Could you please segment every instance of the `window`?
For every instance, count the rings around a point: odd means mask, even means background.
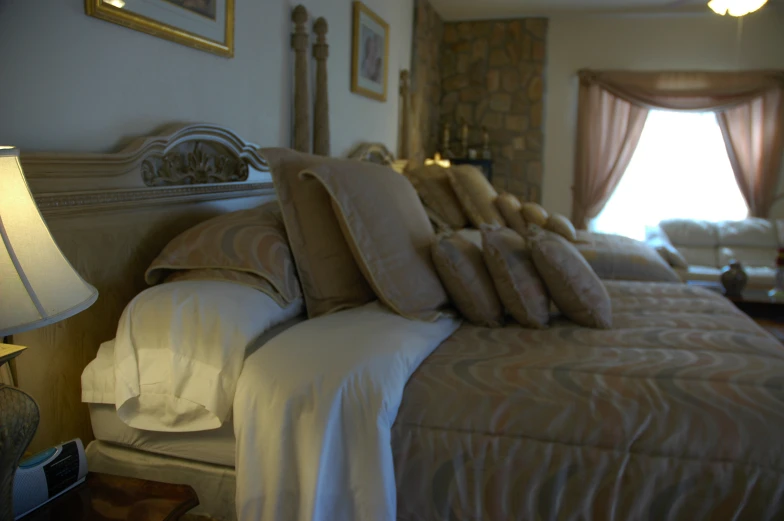
[[[594,231],[624,235],[644,241],[646,226],[656,225],[662,220],[672,218],[685,218],[715,221],[745,219],[748,214],[748,208],[738,187],[729,160],[720,128],[714,113],[691,113],[654,110],[649,113],[639,144],[625,173],[604,209],[592,222],[590,228]]]

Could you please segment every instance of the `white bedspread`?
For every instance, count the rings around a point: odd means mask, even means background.
[[[247,359],[238,383],[234,403],[234,424],[237,441],[237,513],[240,521],[394,521],[396,516],[396,493],[390,434],[408,378],[423,360],[460,325],[457,319],[444,318],[434,323],[417,322],[400,317],[377,302],[365,306],[306,321],[280,334]]]

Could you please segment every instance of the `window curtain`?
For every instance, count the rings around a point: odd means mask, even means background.
[[[784,147],[784,90],[772,88],[750,102],[717,113],[718,118],[737,183],[753,217],[767,217],[776,197],[776,192]]]
[[[575,171],[574,176],[572,217],[575,225],[582,229],[601,211],[620,180],[635,150],[649,108],[697,111],[716,111],[739,185],[753,216],[766,216],[774,197],[771,186],[775,188],[783,151],[784,129],[784,71],[707,72],[649,72],[581,70]]]
[[[597,216],[615,189],[629,164],[640,138],[648,113],[648,109],[631,103],[613,94],[596,84],[581,80],[579,96],[578,131],[578,143],[576,151],[576,168],[573,192],[572,223],[579,229],[586,229],[589,220]]]

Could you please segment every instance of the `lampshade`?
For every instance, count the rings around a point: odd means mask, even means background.
[[[14,147],[0,147],[0,337],[38,328],[67,318],[85,309],[94,303],[98,295],[97,290],[83,280],[73,268],[57,246],[40,214],[25,180],[19,159],[19,151]]]
[[[758,10],[766,4],[768,0],[712,0],[708,2],[708,6],[715,12],[723,16],[728,13],[732,16],[739,17],[744,16],[750,13]]]

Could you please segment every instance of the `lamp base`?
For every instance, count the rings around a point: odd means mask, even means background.
[[[39,421],[39,409],[32,397],[18,389],[0,384],[0,521],[13,521],[14,517],[13,502],[13,479],[20,460],[36,431]]]

